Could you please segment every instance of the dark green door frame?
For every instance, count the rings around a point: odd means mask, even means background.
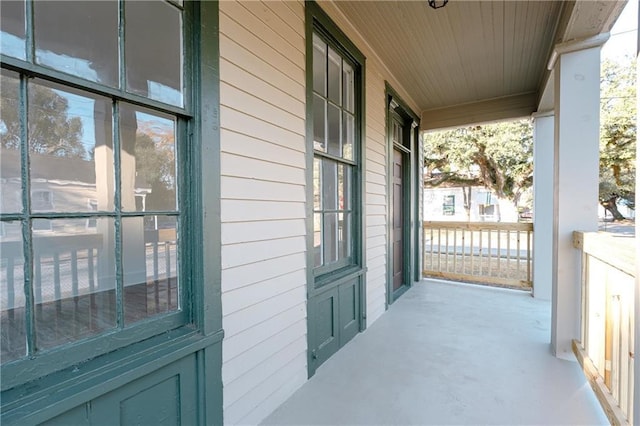
[[[389,84],[385,81],[387,157],[387,188],[388,192],[387,213],[387,296],[386,301],[387,307],[391,304],[409,288],[417,277],[416,273],[419,241],[416,237],[421,229],[418,212],[419,192],[419,187],[418,183],[420,167],[418,167],[420,152],[418,148],[418,140],[419,118],[398,95]],[[401,151],[404,157],[403,162],[406,166],[403,173],[404,184],[403,205],[404,220],[403,229],[403,271],[404,283],[400,289],[393,291],[393,227],[391,221],[393,210],[392,196],[393,182],[393,159],[394,149]],[[395,145],[393,139],[393,120],[403,121],[403,138],[402,145]]]

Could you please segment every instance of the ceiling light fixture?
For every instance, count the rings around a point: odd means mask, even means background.
[[[428,4],[434,9],[442,8],[443,7],[447,4],[449,0],[428,0]]]

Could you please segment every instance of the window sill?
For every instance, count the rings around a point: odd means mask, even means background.
[[[41,378],[2,392],[2,424],[23,423],[38,423],[63,413],[67,410],[93,399],[195,352],[222,341],[224,335],[223,330],[209,336],[205,336],[189,327],[182,327],[98,357]]]
[[[314,295],[319,294],[332,288],[340,285],[345,282],[364,275],[366,273],[366,269],[358,265],[350,265],[350,266],[316,277],[314,283],[314,290],[310,292],[310,295]]]

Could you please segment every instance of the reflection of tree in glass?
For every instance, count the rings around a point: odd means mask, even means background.
[[[151,193],[146,197],[146,210],[165,210],[167,206],[167,200],[175,200],[175,171],[174,136],[172,127],[158,126],[148,126],[146,122],[141,122],[136,137],[136,173],[151,189]]]
[[[68,117],[68,100],[51,89],[40,85],[32,84],[29,87],[29,148],[31,152],[60,157],[79,158],[85,158],[86,152],[81,140],[82,132],[82,123],[80,117]],[[0,138],[3,149],[19,149],[21,142],[19,107],[18,80],[11,78],[3,78],[1,88],[2,95],[0,108],[2,112],[0,132]]]

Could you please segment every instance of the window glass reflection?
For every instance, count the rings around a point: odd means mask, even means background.
[[[342,128],[343,132],[342,141],[343,146],[342,149],[342,157],[348,160],[353,160],[354,158],[355,125],[355,120],[354,116],[346,112],[343,112],[343,119]]]
[[[129,324],[159,314],[178,310],[178,273],[177,266],[178,242],[177,221],[176,217],[157,215],[152,216],[124,218],[122,222],[122,234],[124,285],[125,322]]]
[[[314,149],[322,151],[326,150],[325,134],[326,132],[326,101],[322,98],[314,94],[313,108],[314,120],[313,119],[314,131]]]
[[[33,289],[35,305],[35,322],[38,349],[45,349],[99,334],[116,326],[114,221],[109,218],[97,218],[95,229],[87,229],[85,218],[48,220],[36,218],[33,222],[33,246],[34,266]],[[37,232],[38,229],[49,229],[48,233]]]
[[[326,58],[327,46],[317,34],[313,33],[313,86],[315,91],[324,97],[326,97],[326,73],[327,71],[326,66],[327,60]]]
[[[137,108],[127,104],[121,104],[120,114],[121,134],[121,174],[122,208],[126,211],[176,210],[176,142],[175,138],[176,124],[174,117],[153,112],[149,110]]]
[[[182,45],[182,19],[181,10],[166,2],[129,1],[125,3],[125,51],[127,87],[128,91],[153,99],[178,106],[183,106]]]
[[[24,263],[21,221],[0,222],[0,253],[1,257],[0,268],[0,357],[4,363],[22,357],[26,354],[26,337],[24,283]]]
[[[355,109],[355,98],[354,100],[355,87],[354,72],[353,67],[343,60],[343,105],[349,112],[353,113]]]
[[[16,213],[21,212],[23,207],[22,203],[21,156],[20,152],[22,127],[20,121],[19,110],[19,77],[17,73],[2,70],[0,77],[0,177],[1,181],[0,202],[0,213]]]
[[[118,87],[118,1],[34,1],[34,14],[36,61],[40,64],[86,79],[114,87]]]
[[[89,200],[96,200],[98,211],[113,211],[114,178],[111,127],[111,103],[108,99],[55,85],[47,82],[35,80],[29,87],[29,146],[32,211],[83,212],[95,210]]]
[[[1,6],[2,12],[0,15],[0,52],[5,55],[25,60],[25,1],[3,1]]]
[[[328,126],[327,137],[328,153],[337,156],[341,156],[342,152],[341,151],[341,112],[339,108],[330,103],[328,105],[327,118]]]
[[[314,266],[321,266],[323,263],[323,249],[322,232],[323,222],[322,217],[324,216],[320,213],[314,213],[314,247],[313,251],[314,255]]]
[[[342,58],[336,51],[329,47],[328,56],[328,96],[331,101],[339,105],[342,105],[341,87],[342,79],[342,73],[341,68]]]

